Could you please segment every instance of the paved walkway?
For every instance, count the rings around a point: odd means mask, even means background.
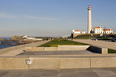
[[[73,69],[59,70],[16,70],[4,71],[0,71],[0,77],[116,77],[116,68],[106,68],[104,69],[100,68],[98,69]]]
[[[25,51],[22,51],[26,48],[24,47],[32,47],[40,45],[45,43],[49,41],[39,41],[41,42],[29,43],[31,44],[26,44],[20,47],[19,45],[19,48],[13,48],[13,50],[8,50],[7,53],[0,54],[0,56],[16,56],[16,55],[21,53]]]
[[[76,51],[43,51],[45,52],[41,51],[37,51],[29,52],[24,52],[18,55],[18,56],[22,55],[25,56],[29,55],[27,56],[36,55],[40,56],[41,54],[41,56],[44,55],[42,56],[49,55],[53,55],[51,56],[56,55],[56,56],[59,55],[89,55],[96,54],[98,53],[93,53],[89,51],[85,50],[80,50]]]
[[[84,40],[80,39],[75,39],[72,41],[75,41],[89,44],[96,46],[104,47],[116,50],[116,42],[112,42],[104,41],[99,41],[98,39],[98,41],[86,39],[87,40],[83,39]]]

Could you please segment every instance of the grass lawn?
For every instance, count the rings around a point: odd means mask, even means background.
[[[37,47],[57,47],[59,45],[89,45],[87,44],[82,43],[69,40],[61,39],[57,39],[53,40],[47,43],[43,44]]]
[[[79,35],[74,38],[75,39],[92,39],[97,38],[101,40],[108,40],[112,38],[116,38],[116,34],[108,34],[105,36],[100,36],[100,34],[93,34],[93,36],[92,36],[89,34],[81,34],[83,35]]]
[[[110,49],[108,49],[108,53],[116,53],[116,50]]]
[[[81,34],[83,35],[79,35],[74,38],[75,39],[91,39],[96,38],[101,36],[97,34],[92,36],[89,34]]]

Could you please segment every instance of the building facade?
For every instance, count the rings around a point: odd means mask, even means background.
[[[97,34],[110,34],[114,32],[110,29],[104,29],[100,27],[95,27],[92,29],[92,33]]]

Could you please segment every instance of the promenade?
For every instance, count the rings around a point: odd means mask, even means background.
[[[101,68],[97,68],[99,69],[70,69],[64,70],[66,69],[62,70],[17,70],[3,71],[4,70],[0,71],[0,77],[116,77],[116,68],[103,68],[105,69]]]
[[[108,48],[116,50],[116,42],[103,41],[97,40],[98,41],[87,39],[73,39],[73,41],[75,41],[89,44],[96,46]]]
[[[27,47],[34,47],[42,44],[47,42],[49,41],[40,41],[42,42],[38,42],[29,44],[22,45],[17,47],[12,47],[11,46],[12,50],[10,50],[6,53],[4,53],[0,55],[1,59],[0,68],[0,77],[116,77],[116,69],[115,67],[116,63],[115,54],[105,54],[105,55],[93,53],[86,50],[84,51],[64,51],[60,52],[56,51],[45,51],[39,52],[35,51],[31,52],[24,52],[24,48]],[[97,46],[109,48],[114,49],[116,49],[116,43],[114,42],[99,41],[91,40],[72,40],[74,41],[83,42],[81,43],[86,43]],[[28,59],[32,60],[32,64],[29,65],[25,64],[26,59]],[[50,68],[58,68],[56,69],[48,69]],[[86,67],[84,68],[77,68],[79,67]],[[19,70],[20,68],[24,68],[20,70]],[[9,69],[9,70],[6,69],[10,68]],[[67,69],[64,68],[66,67]],[[45,69],[40,69],[43,68]],[[70,67],[72,68],[69,68]],[[90,68],[87,68],[88,67]],[[96,67],[98,68],[95,68]],[[63,69],[60,69],[61,68]]]
[[[39,41],[41,42],[37,42],[23,45],[16,46],[3,49],[0,49],[1,52],[3,50],[8,52],[1,54],[0,55],[1,56],[16,56],[16,55],[21,53],[24,52],[25,47],[33,47],[38,46],[42,44],[49,42],[47,41]],[[5,50],[6,49],[8,50]]]

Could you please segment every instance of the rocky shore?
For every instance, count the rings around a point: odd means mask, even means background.
[[[30,39],[22,38],[22,36],[15,36],[11,37],[11,38],[6,40],[2,38],[0,38],[0,45],[21,45],[35,42],[42,41],[40,40],[34,40]]]
[[[0,38],[0,41],[4,41],[4,39],[2,38]]]

